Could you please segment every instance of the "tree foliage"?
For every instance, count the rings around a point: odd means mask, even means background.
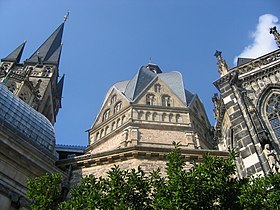
[[[56,208],[59,199],[61,194],[61,185],[62,177],[59,173],[49,174],[48,173],[40,177],[38,177],[34,179],[28,179],[27,184],[28,188],[27,192],[27,196],[31,201],[31,208],[34,210],[52,210]]]
[[[141,168],[128,170],[122,170],[117,166],[113,167],[108,173],[106,178],[97,178],[93,175],[82,178],[81,184],[72,188],[70,199],[63,202],[58,205],[56,201],[59,195],[61,176],[56,174],[44,176],[28,182],[28,195],[32,202],[32,209],[58,209],[62,210],[79,209],[113,209],[118,210],[135,209],[139,210],[144,209],[280,209],[280,174],[273,174],[263,177],[253,178],[237,179],[235,175],[236,171],[234,160],[235,154],[231,151],[229,158],[225,159],[218,157],[209,155],[205,155],[203,159],[203,163],[198,164],[194,163],[192,169],[187,171],[184,169],[185,163],[184,159],[181,155],[179,145],[174,143],[174,149],[167,155],[166,176],[162,176],[161,171],[158,169],[146,175]]]

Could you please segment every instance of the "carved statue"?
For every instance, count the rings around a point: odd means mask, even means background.
[[[214,110],[214,116],[216,120],[219,116],[220,112],[220,104],[221,102],[219,98],[217,93],[216,92],[212,98],[212,102],[214,103],[214,108],[213,112]]]
[[[264,152],[265,157],[266,157],[269,164],[271,168],[273,173],[278,172],[279,170],[280,165],[279,160],[275,151],[271,149],[269,144],[265,144],[263,152]]]

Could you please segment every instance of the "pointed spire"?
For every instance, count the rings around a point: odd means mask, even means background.
[[[62,78],[60,80],[57,84],[57,96],[59,100],[59,108],[61,108],[62,107],[61,103],[62,95],[63,90],[64,80],[65,75],[63,74]]]
[[[270,34],[273,34],[275,38],[276,42],[276,43],[280,49],[280,35],[277,30],[275,25],[273,28],[270,28]]]
[[[57,48],[57,49],[48,60],[45,60],[45,63],[59,65],[60,58],[62,49],[62,45],[61,43],[60,47]]]
[[[55,61],[54,65],[59,63],[60,52],[61,50],[61,42],[63,33],[64,25],[64,21],[50,36],[33,54],[30,58],[25,61],[28,63],[38,63],[39,60],[43,63],[48,61],[50,59],[51,61]]]
[[[7,61],[19,63],[24,49],[24,47],[26,43],[26,41],[25,41],[20,45],[11,53],[5,58],[1,59],[1,61]]]
[[[218,60],[217,66],[218,64],[218,70],[221,76],[223,76],[228,73],[229,68],[226,62],[222,57],[222,55],[221,57],[222,52],[216,50],[215,55],[214,53],[215,58],[216,56]]]

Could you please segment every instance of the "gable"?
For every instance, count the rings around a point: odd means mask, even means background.
[[[159,78],[158,78],[152,82],[142,93],[139,97],[134,103],[135,104],[147,105],[160,106],[169,106],[165,101],[164,97],[168,98],[169,97],[170,107],[186,107],[185,103],[178,97],[170,87]]]
[[[95,121],[92,126],[92,128],[96,125],[97,125],[108,120],[108,119],[112,117],[125,107],[129,106],[129,104],[128,100],[124,97],[122,93],[114,87],[113,86],[109,92],[106,97],[104,102],[97,116]]]

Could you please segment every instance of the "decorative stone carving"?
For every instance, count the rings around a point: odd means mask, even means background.
[[[273,34],[275,38],[277,44],[280,49],[280,35],[277,30],[275,25],[274,27],[270,28],[270,34]]]
[[[279,162],[279,158],[277,156],[276,152],[272,149],[271,149],[269,144],[265,144],[264,149],[263,151],[266,158],[270,167],[271,167],[272,172],[274,173],[279,171],[280,164]]]
[[[221,76],[222,76],[228,73],[229,68],[226,62],[222,57],[221,54],[223,53],[219,51],[216,51],[214,55],[216,58],[217,56],[218,61],[217,66],[218,66],[218,70]]]

